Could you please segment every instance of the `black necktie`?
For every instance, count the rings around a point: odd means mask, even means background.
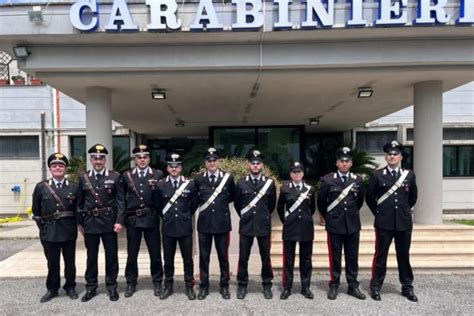
[[[300,185],[296,185],[296,188],[297,192],[300,192],[300,188],[301,189]]]
[[[145,175],[145,172],[144,171],[140,171],[140,179],[143,179]]]
[[[62,183],[61,182],[57,182],[56,185],[57,189],[61,189],[61,185]]]
[[[396,170],[392,170],[392,176],[395,180],[397,177],[397,171]]]
[[[215,180],[216,176],[214,175],[210,175],[211,180],[210,181],[211,185],[214,186],[216,182],[216,178]]]
[[[253,181],[254,186],[257,186],[258,183],[258,179],[254,178]]]
[[[342,182],[345,183],[346,183],[347,179],[347,176],[343,175],[342,178]]]
[[[177,189],[178,187],[178,181],[176,180],[174,180],[173,184],[174,182],[174,188]]]
[[[100,180],[101,176],[101,174],[99,173],[97,174],[96,175],[96,181],[98,182]]]

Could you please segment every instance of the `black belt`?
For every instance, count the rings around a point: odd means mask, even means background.
[[[66,217],[75,217],[75,213],[71,211],[57,211],[53,213],[53,214],[41,216],[41,220],[44,221],[48,221],[55,220]]]
[[[141,209],[131,210],[127,211],[127,215],[128,214],[131,216],[136,216],[138,217],[152,213],[156,212],[155,211],[154,209],[150,208],[139,208]]]
[[[91,210],[89,210],[85,211],[86,214],[91,215],[95,217],[96,217],[103,214],[109,214],[114,212],[114,209],[110,207],[107,207],[103,208],[98,208]]]

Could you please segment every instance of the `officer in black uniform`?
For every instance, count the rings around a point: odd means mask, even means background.
[[[139,145],[132,150],[136,167],[132,170],[125,172],[122,177],[124,187],[123,189],[125,196],[123,203],[118,204],[118,211],[117,222],[121,225],[125,224],[127,228],[127,251],[128,255],[125,271],[125,275],[127,282],[127,288],[125,293],[125,297],[131,297],[136,290],[138,274],[138,267],[137,262],[142,236],[144,237],[148,249],[150,260],[150,268],[154,289],[155,296],[159,296],[161,292],[161,285],[163,277],[163,271],[161,255],[161,239],[159,215],[157,209],[157,189],[159,180],[163,177],[163,173],[150,167],[150,148],[146,145]]]
[[[60,285],[60,257],[62,252],[65,268],[64,272],[66,281],[63,287],[67,294],[72,299],[77,299],[78,295],[75,289],[76,285],[75,249],[76,249],[77,230],[76,214],[77,192],[78,189],[77,184],[65,179],[68,162],[67,157],[61,153],[55,153],[48,157],[48,166],[52,176],[49,180],[38,183],[33,191],[32,211],[40,231],[40,238],[44,251],[48,266],[48,272],[46,284],[47,292],[40,300],[41,303],[47,302],[57,296]]]
[[[313,215],[316,209],[315,196],[315,189],[311,186],[303,181],[304,173],[304,166],[299,162],[294,162],[290,167],[290,175],[291,181],[283,184],[280,190],[277,206],[278,215],[283,225],[283,274],[282,279],[283,291],[280,296],[280,299],[286,299],[290,296],[293,283],[293,276],[296,244],[299,243],[300,272],[301,282],[301,293],[306,298],[313,300],[314,296],[310,289],[312,269],[312,260],[314,233],[314,228]]]
[[[181,175],[182,169],[182,164],[181,156],[176,153],[171,153],[166,156],[168,177],[158,183],[158,208],[163,219],[162,227],[164,256],[165,287],[160,296],[160,299],[165,299],[173,294],[174,268],[174,260],[177,243],[179,244],[184,266],[184,279],[186,287],[186,294],[189,300],[193,300],[197,297],[194,291],[194,283],[193,242],[193,226],[192,228],[193,217],[198,205],[197,190],[194,181],[188,180]]]
[[[359,176],[350,172],[352,165],[352,159],[353,153],[351,149],[347,147],[341,147],[336,152],[336,160],[337,172],[331,173],[323,177],[321,183],[322,183],[318,199],[318,205],[319,211],[325,219],[326,224],[327,238],[330,267],[330,275],[328,299],[332,300],[336,299],[340,283],[341,269],[341,259],[342,249],[344,245],[346,279],[348,284],[348,294],[364,301],[365,296],[359,289],[359,283],[357,279],[358,273],[358,261],[359,245],[361,225],[359,212],[364,200],[364,190],[362,178]]]
[[[121,230],[121,225],[117,223],[116,219],[117,215],[117,206],[123,203],[124,193],[120,174],[105,167],[107,150],[102,144],[96,144],[89,149],[90,159],[93,169],[85,173],[81,174],[79,184],[78,206],[80,213],[79,219],[81,232],[83,230],[85,244],[87,251],[87,266],[85,274],[86,286],[86,294],[80,299],[84,302],[88,301],[95,296],[98,285],[98,256],[100,241],[102,240],[105,252],[106,272],[106,287],[111,301],[117,301],[119,297],[117,290],[117,278],[119,270],[118,259],[118,246],[117,235]]]
[[[249,175],[239,180],[236,185],[234,203],[236,211],[240,218],[239,231],[240,236],[239,247],[239,258],[237,278],[238,283],[237,298],[244,299],[247,293],[248,278],[248,262],[254,238],[257,238],[262,264],[261,274],[262,280],[264,297],[269,300],[274,296],[271,289],[273,277],[273,273],[270,256],[271,238],[271,217],[276,205],[276,188],[273,180],[262,175],[264,155],[258,150],[253,150],[248,153],[247,158],[249,161]]]
[[[413,225],[412,220],[412,210],[417,200],[417,188],[415,174],[409,170],[403,170],[401,166],[403,146],[396,141],[392,141],[383,147],[387,164],[385,168],[376,171],[369,181],[366,197],[367,204],[375,217],[374,225],[376,234],[375,252],[372,269],[372,276],[370,285],[371,291],[371,297],[375,300],[381,300],[380,293],[386,272],[386,264],[389,248],[393,238],[394,239],[399,273],[399,279],[402,285],[402,293],[408,300],[416,302],[418,300],[413,290],[413,274],[409,258],[409,252]]]
[[[221,274],[220,279],[220,294],[225,299],[230,299],[229,284],[230,279],[228,249],[230,240],[231,222],[229,203],[233,202],[233,197],[235,185],[232,175],[219,170],[219,161],[220,157],[216,149],[211,147],[207,151],[204,157],[205,165],[207,171],[195,177],[195,181],[198,191],[199,201],[197,231],[198,229],[200,260],[199,258],[200,276],[200,289],[198,295],[199,300],[205,299],[209,292],[209,266],[211,249],[213,240],[214,240],[219,262]]]

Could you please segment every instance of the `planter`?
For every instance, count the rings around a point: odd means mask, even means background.
[[[25,85],[25,82],[27,81],[23,80],[14,80],[13,83],[14,81],[14,85]]]
[[[43,85],[43,82],[39,79],[31,79],[30,83],[32,84],[30,85]]]
[[[7,79],[0,79],[0,86],[5,85],[9,85],[9,80]]]

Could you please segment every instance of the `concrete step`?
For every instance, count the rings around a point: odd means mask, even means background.
[[[413,268],[422,269],[447,269],[470,269],[474,268],[474,226],[451,224],[445,225],[415,225],[413,230],[410,257],[411,263]],[[359,248],[359,267],[362,269],[371,269],[375,248],[375,232],[373,227],[367,225],[362,227]],[[315,239],[313,245],[313,264],[314,268],[329,268],[327,241],[327,235],[323,227],[319,226],[315,226]],[[282,231],[282,225],[272,227],[272,245],[271,254],[273,267],[278,270],[283,269],[283,242],[281,237]],[[387,268],[396,268],[397,264],[394,243],[391,244],[387,264]],[[298,259],[296,259],[295,266],[299,266]],[[297,254],[299,254],[297,246]]]

